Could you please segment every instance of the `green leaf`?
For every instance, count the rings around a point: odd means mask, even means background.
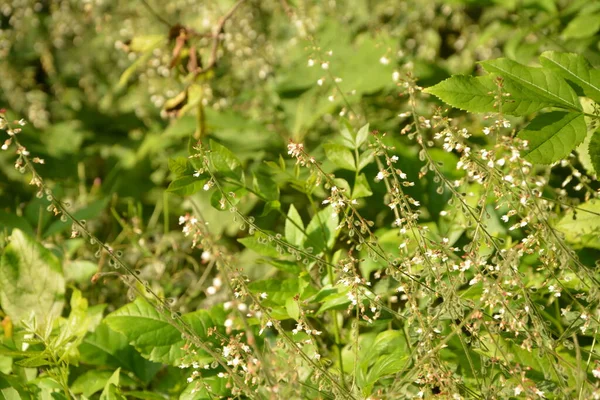
[[[13,213],[7,212],[0,210],[0,226],[3,232],[6,228],[6,234],[10,233],[14,229],[18,229],[22,231],[26,234],[30,236],[35,236],[35,232],[33,228],[30,224],[25,217],[19,216]]]
[[[267,173],[263,170],[259,170],[255,175],[253,172],[253,185],[254,189],[258,194],[262,196],[264,201],[275,201],[279,200],[280,192],[276,182],[273,179],[270,174]]]
[[[369,124],[367,124],[362,127],[361,127],[357,133],[356,138],[356,146],[354,146],[358,149],[363,143],[367,142],[369,133]]]
[[[100,396],[100,400],[127,400],[120,392],[119,387],[119,382],[120,368],[115,371],[105,384],[104,389]]]
[[[583,246],[600,249],[600,200],[592,199],[580,205],[575,209],[568,210],[564,216],[556,225],[556,229],[564,233],[567,241],[571,243],[579,244]]]
[[[213,167],[218,172],[225,176],[241,182],[243,176],[243,172],[241,167],[241,163],[235,155],[230,150],[218,143],[210,139],[210,150],[209,157]]]
[[[539,115],[531,121],[527,127],[519,133],[518,137],[529,141],[528,149],[523,154],[526,160],[534,163],[547,164],[557,161],[569,155],[573,149],[586,138],[587,130],[583,114],[575,113],[559,112],[557,111]]]
[[[543,68],[528,67],[506,58],[501,58],[493,60],[485,61],[481,63],[487,71],[496,73],[508,80],[510,80],[536,94],[544,101],[551,103],[555,106],[576,111],[582,111],[582,107],[576,94],[572,88],[567,84],[565,80],[550,70]],[[507,87],[505,91],[512,94],[510,88]],[[510,96],[509,100],[514,100]]]
[[[352,198],[355,199],[363,197],[368,197],[373,194],[368,183],[368,181],[364,173],[358,176],[355,182],[354,187],[352,194]]]
[[[424,92],[432,94],[453,107],[476,113],[498,112],[500,107],[494,106],[496,102],[495,96],[498,90],[494,74],[478,77],[455,75],[443,81],[432,87],[425,89]],[[507,80],[504,84],[504,91],[511,94],[508,101],[502,102],[502,112],[509,115],[527,115],[553,105],[553,103],[541,98],[535,92]]]
[[[185,340],[181,338],[181,333],[169,320],[147,301],[138,297],[134,302],[130,303],[107,316],[105,321],[112,329],[121,333],[126,336],[128,341],[140,352],[142,356],[152,361],[173,365],[180,365],[182,357],[187,353],[182,348],[185,344]],[[200,340],[207,341],[214,340],[214,337],[209,337],[207,333],[208,329],[215,326],[223,326],[222,321],[214,321],[209,312],[205,310],[200,310],[195,312],[183,315],[183,320],[189,324]]]
[[[340,118],[341,128],[340,133],[342,137],[344,146],[350,149],[356,149],[356,134],[350,122],[345,118]]]
[[[597,131],[592,134],[588,149],[591,162],[597,174],[600,174],[600,131]]]
[[[304,248],[313,247],[314,251],[314,254],[318,254],[327,249],[331,249],[332,248],[338,233],[337,227],[339,223],[339,217],[331,206],[318,212],[309,223],[306,229],[307,238],[304,244]]]
[[[192,176],[183,176],[172,181],[169,185],[167,189],[168,192],[172,192],[182,196],[188,196],[198,192],[203,189],[204,184],[207,182],[207,178],[200,178]]]
[[[181,177],[185,175],[190,175],[194,172],[189,162],[188,158],[182,157],[176,158],[170,158],[168,161],[168,166],[170,171],[177,177]]]
[[[562,32],[562,36],[566,39],[583,39],[593,37],[600,29],[600,14],[593,14],[581,13],[571,20]]]
[[[297,320],[299,319],[300,315],[300,309],[298,303],[293,297],[290,297],[286,299],[285,307],[288,314],[292,319]]]
[[[340,168],[347,169],[352,171],[356,170],[355,160],[352,152],[342,145],[331,143],[323,145],[327,158]]]
[[[301,217],[296,209],[293,204],[291,204],[288,213],[287,218],[285,222],[285,237],[288,243],[298,246],[301,246],[305,238],[304,229],[304,224]]]
[[[286,306],[287,300],[297,295],[301,295],[305,284],[306,277],[301,278],[294,278],[282,280],[276,279],[272,279],[250,282],[249,287],[252,292],[258,296],[263,293],[267,293],[267,298],[263,300],[264,304],[268,306]],[[304,290],[307,294],[312,294],[310,290],[308,291]]]
[[[269,201],[265,203],[263,210],[261,213],[261,217],[266,216],[272,212],[273,211],[277,211],[281,209],[281,204],[279,200],[275,200],[273,201]]]
[[[269,257],[278,258],[280,255],[274,246],[270,240],[269,242],[268,236],[261,232],[257,232],[252,236],[250,236],[243,238],[238,239],[238,242],[242,243],[245,247],[252,250],[261,255]]]
[[[213,400],[219,398],[226,398],[229,391],[227,388],[228,378],[221,378],[217,376],[209,376],[198,380],[189,384],[181,393],[178,400]],[[209,387],[210,391],[206,388]]]
[[[360,171],[364,168],[374,160],[374,150],[372,149],[368,149],[362,153],[359,157],[358,168],[357,170]]]
[[[79,347],[80,357],[80,361],[86,364],[111,367],[116,368],[121,368],[135,373],[143,382],[149,382],[155,375],[161,367],[161,364],[151,362],[145,359],[130,345],[127,337],[121,333],[111,329],[106,323],[101,323],[92,334],[87,336]]]
[[[600,104],[600,70],[594,69],[582,55],[571,53],[563,53],[551,51],[545,51],[540,57],[540,63],[544,66],[554,71],[561,76],[582,89],[586,96]],[[600,22],[600,15],[598,19]]]
[[[71,389],[74,394],[82,394],[87,397],[91,396],[95,393],[105,388],[108,381],[113,375],[114,373],[110,371],[92,369],[78,376],[70,386]]]
[[[22,231],[16,229],[12,231],[10,243],[5,249],[0,262],[0,305],[5,313],[17,324],[33,315],[42,326],[61,314],[64,305],[65,283],[60,263],[55,255],[33,239],[25,235]]]

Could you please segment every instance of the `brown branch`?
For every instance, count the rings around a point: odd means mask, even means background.
[[[227,21],[231,18],[240,5],[247,0],[238,0],[234,6],[224,15],[220,18],[216,27],[212,35],[213,39],[210,57],[208,63],[204,68],[200,68],[195,71],[195,77],[202,73],[204,73],[212,69],[216,66],[218,55],[217,57],[218,50],[221,40],[220,36],[223,31],[224,26]]]

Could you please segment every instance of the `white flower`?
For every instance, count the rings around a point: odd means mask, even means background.
[[[329,68],[329,64],[328,62],[324,62],[321,64],[321,68],[325,70],[327,70]]]
[[[392,79],[395,83],[396,82],[398,81],[400,77],[400,73],[398,71],[394,71],[392,75]]]
[[[384,65],[388,65],[390,61],[387,57],[383,56],[379,59],[380,63]]]
[[[310,67],[314,66],[315,63],[313,59],[309,59],[308,62],[308,67]]]
[[[378,181],[376,182],[383,180],[386,176],[385,172],[383,171],[379,171],[375,179],[375,181]]]
[[[521,393],[523,389],[521,385],[520,385],[516,387],[515,386],[514,392],[515,396],[521,395],[519,394]]]
[[[393,162],[397,162],[399,158],[395,155],[391,157],[391,161]]]
[[[600,379],[600,367],[599,365],[596,369],[592,370],[592,373],[595,378]]]
[[[265,292],[264,292],[260,294],[260,296],[262,299],[266,299],[268,296],[269,295]]]

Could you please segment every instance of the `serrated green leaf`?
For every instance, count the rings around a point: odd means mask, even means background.
[[[64,305],[65,283],[60,262],[54,254],[16,228],[11,235],[10,243],[5,249],[0,262],[0,305],[5,313],[18,325],[33,314],[38,322],[42,326],[61,314]]]
[[[240,161],[231,151],[222,145],[210,139],[210,151],[209,155],[213,168],[219,173],[227,177],[240,181],[242,180],[243,174]]]
[[[304,241],[305,237],[304,230],[304,224],[301,217],[296,209],[292,203],[290,206],[285,224],[285,237],[288,243],[298,246],[301,246]]]
[[[497,73],[504,78],[511,81],[536,94],[543,100],[552,104],[557,107],[565,108],[576,111],[582,111],[582,107],[576,94],[572,88],[558,75],[548,69],[529,67],[518,63],[512,60],[504,58],[481,62],[481,65],[489,72]],[[505,90],[512,95],[511,89],[507,87]],[[511,96],[509,100],[514,100]]]
[[[495,96],[498,91],[494,75],[490,75],[478,77],[459,75],[452,76],[432,87],[425,89],[424,92],[432,94],[453,107],[476,113],[498,112],[500,108],[496,104]],[[504,85],[504,92],[508,92],[511,96],[501,105],[503,114],[522,116],[527,115],[554,104],[541,98],[537,94],[526,88],[508,81]]]
[[[555,52],[553,51],[545,51],[540,57],[540,63],[547,68],[551,69],[564,78],[581,88],[587,97],[600,104],[600,70],[593,69],[589,62],[581,54]]]
[[[318,212],[309,223],[306,229],[307,238],[304,244],[304,248],[313,247],[314,251],[314,254],[318,254],[327,249],[331,249],[332,248],[338,233],[337,228],[339,221],[339,217],[331,206]]]
[[[587,130],[583,114],[575,113],[559,112],[557,111],[539,115],[531,121],[529,125],[517,135],[522,139],[529,140],[528,149],[523,152],[525,159],[533,163],[548,164],[559,160],[569,155],[575,148],[580,143],[586,138]]]
[[[138,297],[134,302],[130,303],[107,316],[104,320],[112,329],[125,335],[127,339],[140,353],[144,357],[152,361],[173,365],[179,365],[186,352],[182,349],[185,344],[180,331],[162,314],[147,301]],[[222,321],[214,321],[209,312],[205,310],[200,310],[195,312],[183,315],[183,319],[193,330],[200,339],[206,341],[215,340],[207,335],[208,328],[222,325]]]
[[[347,169],[352,171],[356,170],[355,160],[353,155],[351,151],[342,145],[331,143],[323,145],[327,158],[340,168]]]

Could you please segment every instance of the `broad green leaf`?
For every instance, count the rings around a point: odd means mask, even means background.
[[[305,237],[304,230],[304,224],[301,217],[296,209],[293,204],[291,204],[288,213],[287,218],[285,222],[285,237],[288,243],[298,246],[301,246],[304,241]]]
[[[98,270],[98,264],[91,261],[83,260],[75,260],[66,262],[64,266],[64,275],[66,280],[75,282],[80,283],[85,283],[89,282],[92,277]]]
[[[494,94],[497,90],[494,80],[492,76],[475,77],[462,75],[455,75],[441,82],[436,85],[425,89],[424,92],[432,94],[439,98],[446,103],[456,108],[471,112],[494,112]]]
[[[243,173],[240,162],[238,159],[231,151],[222,145],[210,139],[210,150],[209,157],[215,170],[224,176],[229,177],[238,181],[242,181]]]
[[[600,29],[600,14],[596,13],[595,14],[581,13],[569,22],[568,24],[562,32],[562,36],[566,39],[585,39],[594,36]]]
[[[268,236],[261,232],[257,232],[253,235],[238,239],[238,242],[242,243],[245,247],[254,251],[261,255],[276,258],[280,257],[279,252],[275,249],[275,244],[268,240]]]
[[[191,176],[183,176],[176,179],[170,183],[167,189],[168,192],[172,192],[182,196],[188,196],[198,192],[203,189],[203,187],[207,181],[207,178],[202,178]]]
[[[495,81],[495,76],[492,74],[487,76],[477,77],[458,75],[453,76],[423,91],[434,95],[453,107],[476,113],[496,112],[500,111],[495,98],[498,88]],[[543,98],[527,88],[505,80],[503,91],[511,95],[501,106],[501,111],[506,114],[513,115],[527,115],[553,105],[553,103]]]
[[[489,72],[497,73],[507,80],[510,80],[528,90],[537,94],[542,100],[550,103],[557,107],[565,108],[576,111],[582,111],[582,107],[576,94],[564,79],[550,70],[543,68],[528,67],[506,58],[501,58],[493,60],[485,61],[480,64]],[[505,87],[507,93],[512,93],[509,87]],[[509,100],[514,100],[511,96]]]
[[[331,143],[323,145],[327,158],[340,168],[347,169],[352,171],[356,170],[355,160],[353,155],[351,151],[342,145]]]
[[[5,313],[17,324],[27,319],[33,314],[38,322],[43,325],[61,314],[64,305],[65,283],[60,262],[55,255],[33,239],[25,235],[22,231],[16,229],[12,231],[10,243],[5,249],[0,262],[0,305]]]
[[[587,130],[583,114],[562,112],[557,111],[539,115],[531,121],[529,125],[517,135],[522,139],[529,140],[528,148],[523,154],[526,160],[534,163],[547,164],[557,161],[569,155],[575,148],[579,144],[586,138]]]
[[[306,277],[301,278],[294,278],[282,280],[274,279],[263,280],[251,282],[249,285],[250,290],[256,295],[259,296],[263,293],[267,293],[267,298],[261,301],[267,306],[286,306],[287,300],[297,295],[301,295],[302,299],[312,294],[314,291],[310,286],[307,291],[305,281]]]
[[[155,363],[147,360],[142,357],[129,342],[128,338],[123,334],[112,329],[105,323],[101,323],[92,334],[87,336],[79,347],[80,357],[81,362],[86,364],[119,368],[133,372],[144,382],[149,382],[161,367],[161,364]]]
[[[581,88],[586,96],[600,104],[600,70],[594,69],[582,55],[571,53],[563,53],[551,51],[545,51],[540,57],[540,63],[544,66],[551,69],[564,78]],[[600,15],[598,19],[600,22]]]
[[[331,249],[332,248],[338,233],[337,227],[339,223],[339,216],[330,205],[316,214],[309,223],[306,229],[307,238],[304,244],[304,248],[313,247],[314,251],[313,254],[318,254],[327,249]]]
[[[82,394],[88,397],[101,390],[104,389],[109,379],[113,376],[114,372],[103,370],[94,369],[85,372],[77,377],[70,386],[71,389],[74,394]]]
[[[363,197],[368,197],[373,194],[368,183],[368,181],[364,173],[361,173],[357,178],[355,182],[353,191],[352,192],[352,198],[355,199]]]
[[[555,228],[564,233],[567,241],[584,246],[600,249],[600,200],[592,199],[580,205],[575,209],[568,210],[562,219],[556,224]]]
[[[134,302],[130,303],[107,316],[104,320],[110,327],[126,336],[128,341],[146,358],[152,361],[173,365],[180,365],[182,357],[187,353],[182,348],[185,344],[182,334],[169,320],[147,301],[138,297]],[[207,341],[214,340],[214,337],[209,337],[207,333],[208,329],[215,326],[223,326],[223,321],[214,321],[209,312],[205,310],[200,310],[195,312],[183,315],[183,319],[192,329],[200,340]]]

